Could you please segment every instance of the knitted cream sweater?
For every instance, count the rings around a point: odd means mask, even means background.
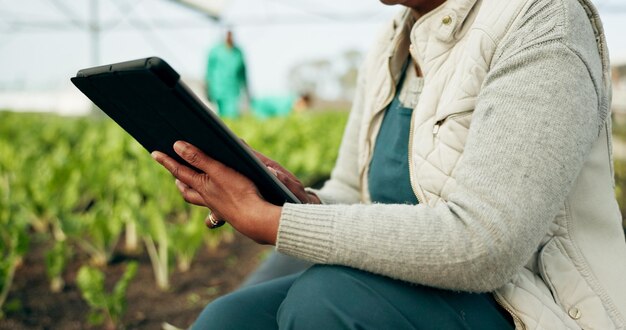
[[[571,11],[572,1],[537,0],[499,46],[505,50],[492,64],[476,105],[462,161],[456,174],[457,189],[446,201],[435,206],[364,204],[360,201],[356,141],[361,118],[360,109],[353,109],[345,133],[337,163],[329,182],[317,193],[325,205],[303,205],[287,204],[283,207],[276,247],[281,252],[317,263],[345,265],[420,284],[466,291],[491,291],[507,283],[530,258],[562,205],[588,154],[606,114],[599,113],[597,91],[601,69],[593,33],[583,9]]]

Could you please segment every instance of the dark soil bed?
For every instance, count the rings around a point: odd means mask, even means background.
[[[205,248],[200,250],[188,272],[183,273],[171,269],[171,290],[164,292],[157,289],[149,259],[145,253],[134,256],[120,254],[116,255],[113,262],[104,268],[108,287],[112,287],[124,271],[126,266],[126,261],[136,260],[140,263],[137,274],[130,284],[127,294],[128,308],[122,323],[124,329],[162,329],[165,323],[184,330],[192,323],[206,304],[222,294],[232,291],[258,264],[264,254],[269,251],[269,247],[263,247],[236,233],[234,240],[221,243],[213,252]],[[0,320],[0,329],[100,329],[104,326],[94,326],[87,322],[89,307],[82,298],[74,280],[81,265],[80,259],[68,266],[64,274],[66,285],[61,293],[51,293],[45,267],[44,255],[48,244],[34,242],[22,265],[18,269],[8,300],[9,307],[4,318]]]

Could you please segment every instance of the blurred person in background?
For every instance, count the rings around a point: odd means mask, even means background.
[[[157,151],[152,156],[176,177],[176,184],[186,201],[212,209],[206,225],[215,229],[225,222],[258,243],[275,245],[279,252],[315,264],[308,269],[238,290],[209,303],[194,325],[194,329],[618,329],[626,328],[626,247],[620,212],[615,198],[611,153],[609,60],[603,30],[595,7],[589,0],[382,0],[384,4],[408,7],[389,24],[368,55],[359,75],[356,95],[336,164],[329,181],[320,190],[304,189],[298,179],[275,162],[256,154],[303,203],[276,206],[263,200],[250,180],[207,156],[193,146],[179,140],[174,146],[179,155],[203,172],[198,173]]]
[[[232,31],[228,29],[225,35],[225,39],[213,47],[210,51],[208,58],[206,74],[206,88],[208,99],[217,106],[218,113],[221,117],[228,118],[237,118],[240,114],[241,97],[242,91],[249,97],[249,93],[245,60],[242,50],[235,44]]]

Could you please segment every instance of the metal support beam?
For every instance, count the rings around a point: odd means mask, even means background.
[[[90,7],[90,17],[89,30],[91,37],[91,51],[92,65],[100,65],[100,41],[101,29],[99,19],[99,0],[91,0]]]

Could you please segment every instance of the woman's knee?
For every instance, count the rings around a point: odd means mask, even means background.
[[[335,299],[340,299],[344,297],[340,292],[350,286],[354,281],[354,277],[350,274],[362,271],[342,266],[315,265],[298,277],[291,287],[286,298],[287,301],[294,300],[301,301],[305,298],[311,299],[313,296],[323,298],[323,297]]]
[[[354,274],[360,271],[345,267],[316,265],[303,273],[295,282],[290,289],[278,312],[277,319],[281,328],[307,329],[334,328],[354,323],[353,317],[361,313],[354,303],[354,291],[356,283]]]
[[[215,329],[235,329],[233,322],[240,319],[239,311],[241,311],[241,303],[236,295],[231,294],[219,298],[213,301],[206,306],[192,326],[192,330]]]
[[[246,287],[217,299],[209,304],[200,315],[194,325],[193,330],[206,329],[276,329],[276,317],[277,311],[292,283],[296,279],[297,275],[292,275],[270,281],[252,286]]]

